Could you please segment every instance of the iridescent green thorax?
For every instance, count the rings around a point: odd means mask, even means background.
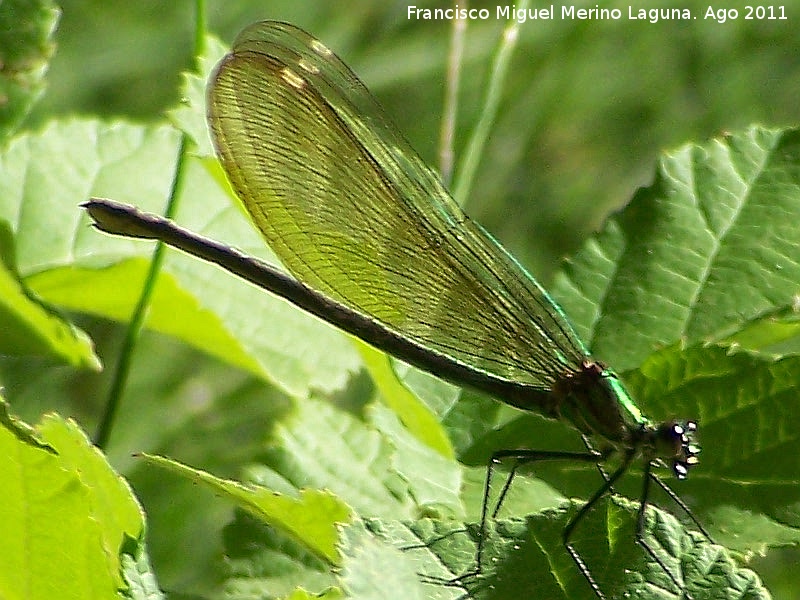
[[[552,391],[560,418],[570,423],[583,434],[596,438],[617,447],[630,447],[635,444],[638,431],[648,427],[648,422],[636,406],[616,374],[599,363],[586,359],[581,365],[581,370],[570,372],[556,382]]]
[[[569,373],[556,382],[552,390],[554,410],[559,418],[571,424],[582,433],[599,443],[626,453],[640,454],[646,462],[661,460],[669,462],[675,475],[681,479],[686,477],[689,467],[697,464],[700,448],[694,439],[697,424],[692,421],[685,422],[669,421],[662,423],[653,423],[642,414],[618,377],[613,371],[594,361],[585,360],[578,371]]]

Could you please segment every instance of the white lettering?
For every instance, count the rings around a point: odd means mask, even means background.
[[[586,9],[584,8],[577,8],[573,5],[562,6],[562,19],[593,20],[618,20],[622,18],[622,13],[620,9],[616,9],[600,8],[598,4],[593,8]]]
[[[514,20],[523,25],[528,20],[546,20],[553,19],[555,14],[554,4],[546,8],[530,9],[520,9],[513,5],[507,5],[503,6],[497,6],[496,13],[496,19]]]
[[[487,9],[468,8],[461,8],[457,5],[447,8],[437,8],[435,9],[419,8],[411,4],[407,9],[407,18],[410,20],[414,19],[419,20],[488,20],[491,12]]]
[[[734,9],[722,9],[716,10],[710,5],[705,12],[704,19],[714,19],[720,24],[724,23],[728,20],[736,20],[738,17],[738,10]]]
[[[629,5],[629,20],[646,20],[652,23],[656,23],[662,20],[672,20],[691,19],[692,17],[690,9],[638,9],[638,11]]]

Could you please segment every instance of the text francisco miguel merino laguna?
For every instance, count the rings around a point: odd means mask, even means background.
[[[558,11],[552,3],[549,7],[530,9],[519,9],[514,5],[496,6],[494,11],[486,8],[460,8],[457,4],[453,7],[431,9],[408,6],[407,15],[408,20],[489,20],[493,15],[495,19],[515,20],[522,23],[530,19],[550,20],[554,19],[569,20],[619,20],[625,17],[629,20],[647,20],[653,23],[662,20],[693,19],[690,9],[667,8],[655,9],[642,9],[628,6],[627,15],[619,8],[600,8],[598,4],[593,8],[582,8],[571,5],[562,5]]]

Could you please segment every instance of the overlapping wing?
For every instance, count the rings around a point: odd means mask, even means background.
[[[432,172],[400,135],[362,83],[338,57],[304,31],[285,23],[263,22],[244,30],[219,66],[209,88],[209,117],[218,154],[231,182],[273,251],[296,278],[340,303],[372,319],[376,326],[429,350],[439,358],[483,374],[545,391],[568,371],[578,369],[587,352],[558,307],[546,292],[493,238],[463,213]]]

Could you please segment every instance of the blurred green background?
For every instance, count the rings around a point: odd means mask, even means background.
[[[701,18],[708,4],[686,0],[698,18],[692,21],[529,21],[523,25],[497,120],[466,210],[498,238],[546,285],[563,257],[573,253],[611,211],[624,205],[638,186],[649,184],[659,152],[690,141],[698,141],[757,122],[773,126],[799,123],[800,39],[796,32],[800,9],[788,5],[786,21],[746,21],[742,18],[722,24]],[[56,35],[57,48],[48,73],[48,90],[30,120],[32,126],[74,113],[154,122],[179,101],[180,72],[191,66],[194,2],[62,1],[63,12]],[[208,1],[209,28],[228,44],[246,24],[262,19],[288,20],[312,32],[340,55],[357,72],[426,161],[436,165],[438,135],[444,89],[444,72],[451,26],[443,21],[408,21],[407,3],[379,0],[332,1]],[[491,59],[505,23],[492,20],[468,23],[456,147],[458,157],[479,114]],[[224,372],[211,360],[200,363],[182,348],[145,338],[145,348],[158,347],[157,359],[143,351],[140,368],[154,379],[170,377],[179,395],[196,383],[182,374],[206,369],[210,381]],[[177,549],[159,534],[158,515],[187,519],[178,499],[162,510],[147,499],[165,492],[140,479],[136,489],[152,516],[151,549],[162,584],[180,586],[187,576],[175,559]],[[196,438],[172,439],[172,455],[207,469],[212,466],[186,449],[204,445],[204,458],[220,455],[225,444],[220,423],[210,424],[188,418],[182,432],[194,431]],[[775,552],[758,569],[777,598],[797,556],[797,551]],[[128,425],[114,443],[122,471],[131,462],[123,458],[156,435]],[[86,322],[107,365],[118,349],[119,329],[109,324]],[[101,385],[93,374],[72,382],[76,399]],[[646,8],[674,7],[674,3],[650,1]],[[12,377],[3,377],[11,398],[16,390]],[[36,410],[15,405],[15,410],[30,418]],[[447,3],[419,1],[417,7],[442,7]],[[236,451],[226,447],[228,466],[236,462]],[[602,7],[628,8],[626,3],[603,2]],[[170,373],[158,372],[170,355]],[[203,415],[195,400],[190,414]],[[494,10],[496,3],[473,3]],[[745,3],[726,3],[726,8],[743,7]],[[240,385],[226,379],[225,390]],[[142,417],[140,429],[153,421]],[[177,547],[192,544],[187,536]],[[575,4],[593,8],[595,2]]]
[[[800,110],[800,38],[791,6],[786,21],[729,21],[723,24],[701,18],[708,4],[690,1],[680,4],[694,9],[695,21],[529,21],[520,27],[520,38],[499,115],[467,209],[546,283],[560,258],[571,253],[611,210],[623,206],[637,186],[649,184],[658,153],[687,141],[704,139],[757,122],[769,125],[796,124]],[[34,118],[76,112],[150,120],[161,118],[163,110],[178,101],[179,72],[191,65],[193,2],[70,1],[62,2],[63,14],[57,36],[58,48],[50,69],[48,91]],[[333,1],[208,1],[209,28],[228,43],[248,23],[262,19],[288,20],[315,34],[355,69],[426,161],[435,165],[445,64],[451,26],[444,21],[409,21],[406,17],[408,2],[357,0],[346,5]],[[480,109],[491,57],[505,22],[494,20],[469,22],[456,147],[457,156]],[[646,8],[675,7],[674,3],[652,0]],[[602,7],[620,6],[627,15],[627,3],[603,1]],[[414,2],[419,6],[448,6],[441,2]],[[497,5],[480,1],[471,5],[493,7]]]

